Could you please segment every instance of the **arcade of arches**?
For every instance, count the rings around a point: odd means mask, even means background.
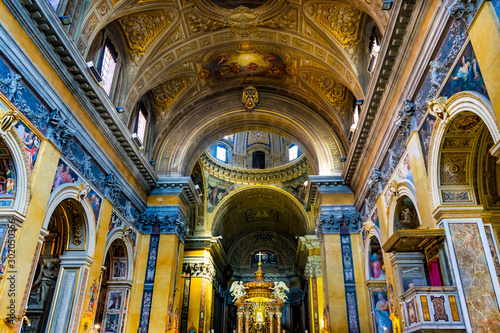
[[[288,0],[1,0],[0,9],[0,332],[157,333],[300,333],[500,332],[500,0]]]

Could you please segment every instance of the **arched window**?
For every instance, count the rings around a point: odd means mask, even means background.
[[[227,148],[223,146],[218,145],[217,147],[216,145],[216,158],[219,160],[227,163]]]
[[[116,51],[114,47],[111,42],[107,39],[104,46],[101,58],[101,68],[100,72],[103,83],[103,88],[109,96],[111,89],[115,72],[117,55]]]
[[[372,34],[370,38],[369,52],[370,54],[370,62],[368,68],[368,72],[373,72],[377,62],[379,52],[381,47],[380,46],[377,34],[376,29],[373,29]]]
[[[359,120],[359,105],[355,104],[353,110],[353,124],[351,125],[348,137],[348,141],[350,142],[353,140],[356,127]]]
[[[139,108],[136,121],[135,129],[135,133],[137,138],[140,142],[142,144],[144,144],[146,130],[147,124],[147,113],[142,105]]]
[[[289,147],[289,161],[291,161],[297,159],[299,155],[299,150],[297,145],[293,145]]]

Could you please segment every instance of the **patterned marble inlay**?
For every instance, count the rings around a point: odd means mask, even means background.
[[[473,332],[500,332],[500,310],[495,295],[495,291],[487,263],[485,254],[479,231],[478,225],[473,223],[450,223],[449,227],[454,248],[468,312],[470,318],[471,326]]]

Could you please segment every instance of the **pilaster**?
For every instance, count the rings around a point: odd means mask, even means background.
[[[7,266],[5,274],[6,278],[13,277],[15,293],[12,296],[11,287],[7,288],[6,279],[4,279],[0,294],[0,318],[2,319],[8,315],[8,306],[13,304],[13,313],[17,315],[21,314],[27,303],[31,286],[37,263],[34,259],[38,257],[39,252],[41,248],[39,240],[43,224],[55,173],[60,154],[59,150],[52,145],[49,141],[45,140],[42,145],[37,158],[37,166],[31,178],[31,193],[33,193],[30,204],[26,213],[26,217],[15,237],[15,266]],[[0,332],[14,332],[14,326],[4,324],[2,320],[0,327]]]

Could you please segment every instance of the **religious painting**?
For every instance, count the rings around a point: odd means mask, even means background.
[[[98,290],[96,281],[94,281],[94,282],[90,288],[89,293],[89,300],[88,311],[90,312],[95,313],[97,303],[98,299]]]
[[[411,325],[418,322],[418,317],[417,311],[418,311],[415,305],[415,299],[410,300],[412,301],[406,302],[406,308],[408,315],[408,324]]]
[[[14,198],[16,190],[16,174],[15,165],[10,153],[4,141],[0,139],[0,198]],[[10,206],[13,201],[8,201],[8,206]]]
[[[370,245],[369,270],[371,280],[385,280],[386,278],[384,268],[384,261],[381,247],[379,241],[376,237],[372,237],[370,241]]]
[[[494,9],[497,16],[498,20],[500,20],[500,0],[494,0],[490,3],[492,3]]]
[[[372,306],[373,312],[372,312],[374,324],[375,332],[378,333],[393,333],[392,322],[390,318],[390,305],[388,301],[387,291],[377,291],[375,292],[371,292],[371,296]]]
[[[2,255],[0,259],[0,275],[2,275],[5,273],[6,269],[7,262],[8,256],[8,248],[7,246],[3,249],[2,254]]]
[[[57,166],[56,173],[53,184],[52,189],[53,190],[54,190],[61,185],[68,183],[75,183],[79,180],[79,176],[72,170],[70,166],[68,166],[65,162],[60,159]]]
[[[450,97],[456,93],[463,91],[474,91],[483,95],[488,98],[489,98],[484,81],[479,66],[479,64],[476,58],[474,50],[470,41],[458,58],[458,62],[453,69],[439,96]]]
[[[120,310],[121,308],[122,301],[123,295],[123,291],[110,291],[109,293],[108,302],[106,308],[108,310]]]
[[[25,149],[25,153],[27,157],[29,162],[30,170],[33,171],[37,158],[39,150],[41,146],[41,141],[39,137],[27,126],[20,120],[15,127],[14,127],[21,140],[23,143]]]
[[[371,222],[377,226],[379,229],[380,227],[379,223],[378,212],[376,208],[375,209],[373,213],[370,218]]]
[[[401,163],[398,169],[397,175],[400,180],[407,180],[413,183],[413,177],[409,160],[409,157],[407,153],[406,156],[403,158]]]
[[[235,184],[215,177],[210,174],[208,178],[207,191],[207,209],[209,213],[212,213],[217,205],[229,194],[236,189]]]
[[[432,136],[432,134],[436,121],[436,117],[430,114],[428,114],[421,126],[418,132],[423,156],[426,169],[428,172],[428,157],[430,145],[430,141]]]
[[[88,193],[88,197],[91,203],[93,212],[95,217],[96,224],[97,224],[102,201],[101,197],[93,190],[92,190]]]
[[[255,208],[246,211],[246,218],[248,222],[263,221],[277,222],[278,220],[278,213],[276,210],[272,209],[263,209]]]
[[[118,333],[119,325],[119,320],[120,314],[113,314],[107,313],[109,314],[106,314],[105,324],[104,331],[106,333]]]
[[[426,282],[425,277],[419,276],[416,274],[410,276],[404,276],[401,278],[404,292],[405,292],[414,287],[419,286],[425,286]],[[416,272],[417,268],[415,268]]]
[[[127,264],[125,261],[115,261],[113,264],[113,278],[117,279],[121,279],[126,278]]]
[[[226,52],[215,54],[209,60],[205,68],[208,70],[210,77],[216,80],[221,80],[233,78],[259,77],[274,78],[279,79],[285,76],[287,72],[287,67],[281,56],[270,52],[264,52],[253,50],[232,50]]]
[[[434,58],[430,63],[428,72],[423,81],[415,99],[415,117],[418,125],[422,121],[428,108],[427,101],[435,97],[445,78],[450,69],[452,63],[456,56],[456,52],[462,47],[467,37],[465,25],[459,21],[452,21],[446,36],[438,52]]]
[[[117,228],[121,227],[123,223],[122,221],[115,212],[112,212],[112,215],[110,221],[108,230],[108,234],[109,234],[116,228]]]

